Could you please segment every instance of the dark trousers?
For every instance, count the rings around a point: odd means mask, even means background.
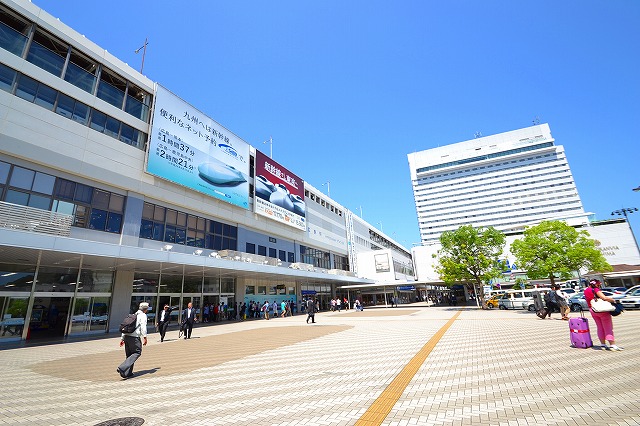
[[[164,340],[165,336],[168,326],[168,321],[163,321],[165,322],[159,322],[158,326],[158,330],[160,334],[161,340],[162,341]]]
[[[124,362],[118,367],[120,374],[124,376],[129,377],[133,375],[134,364],[141,355],[142,349],[142,343],[141,338],[136,336],[132,336],[124,335],[124,343],[126,358]]]
[[[308,323],[310,318],[312,321],[312,323],[315,323],[315,313],[308,313],[308,316],[306,322]]]
[[[191,336],[193,326],[193,322],[187,321],[184,324],[184,334],[185,338],[190,338]]]
[[[559,311],[558,306],[556,303],[551,302],[547,302],[547,313],[548,317],[551,317],[551,313],[558,311]]]

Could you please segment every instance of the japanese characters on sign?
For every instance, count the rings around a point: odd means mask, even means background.
[[[146,172],[238,206],[248,209],[249,201],[249,145],[222,126],[164,88],[158,85],[155,97],[155,105],[150,137]]]
[[[304,199],[304,181],[256,149],[255,174],[255,191],[254,204],[256,213],[296,228],[306,231],[306,207]]]

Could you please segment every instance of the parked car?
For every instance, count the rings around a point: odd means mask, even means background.
[[[497,294],[492,296],[488,299],[486,301],[487,308],[491,309],[499,307],[499,299],[501,295],[500,295]]]
[[[622,294],[626,293],[628,289],[625,287],[606,287],[601,289],[601,290],[606,291],[608,291],[614,294]]]
[[[573,288],[561,288],[560,290],[566,294],[569,298],[572,297],[578,293],[578,292],[580,292]]]
[[[581,292],[576,296],[569,298],[568,302],[570,309],[574,312],[578,312],[583,310],[585,311],[589,310],[584,294],[584,292]],[[614,294],[608,291],[601,290],[604,295],[608,297],[614,297]]]
[[[621,294],[624,296],[629,295],[633,292],[639,289],[640,289],[640,285],[635,285],[637,286],[633,286],[627,289],[626,290],[624,293]]]
[[[618,299],[625,309],[631,309],[640,308],[640,288],[636,288],[636,289],[626,293],[624,296]]]
[[[498,305],[499,309],[522,309],[531,311],[535,311],[535,307],[533,301],[533,292],[538,290],[542,295],[551,289],[547,288],[534,288],[536,289],[514,290],[509,290],[503,295],[499,296]]]

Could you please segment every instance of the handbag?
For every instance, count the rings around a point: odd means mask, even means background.
[[[612,312],[616,310],[616,307],[612,304],[598,297],[596,291],[592,290],[594,297],[591,302],[591,309],[595,312],[599,313],[600,312]]]

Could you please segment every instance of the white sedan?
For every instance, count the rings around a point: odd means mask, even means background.
[[[625,293],[624,297],[620,298],[619,300],[622,304],[625,309],[631,309],[640,308],[640,288]]]

